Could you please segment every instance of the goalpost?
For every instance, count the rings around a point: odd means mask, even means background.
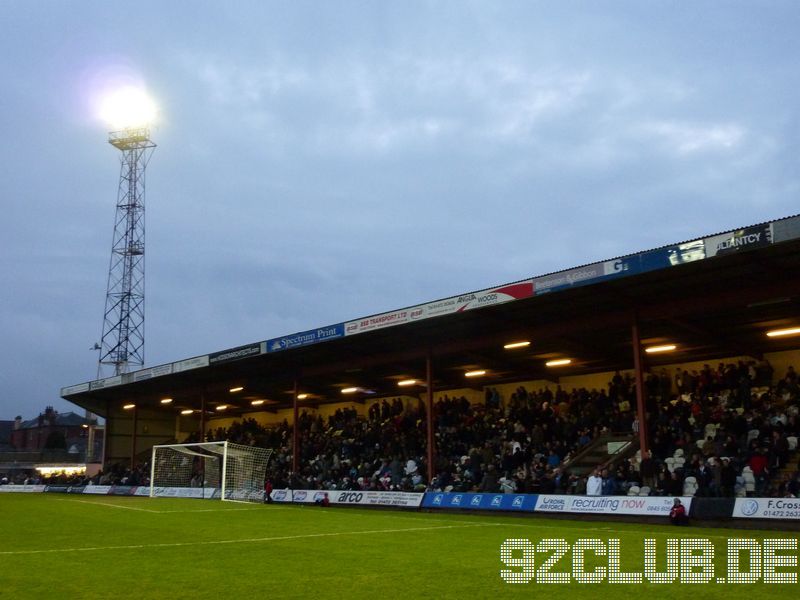
[[[150,497],[161,496],[207,498],[218,498],[224,501],[240,501],[263,502],[264,484],[267,465],[272,453],[271,449],[242,445],[226,441],[183,444],[157,445],[152,448]]]

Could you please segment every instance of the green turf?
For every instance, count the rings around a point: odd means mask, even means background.
[[[549,585],[534,583],[511,585],[501,579],[500,545],[508,538],[530,539],[534,544],[545,538],[563,538],[571,544],[578,538],[621,539],[623,571],[642,571],[642,538],[707,537],[718,552],[716,575],[725,574],[724,549],[728,537],[760,539],[795,536],[789,533],[650,526],[593,521],[586,522],[484,515],[402,512],[359,509],[252,505],[214,501],[31,494],[0,494],[0,599],[37,598],[235,598],[523,598],[641,598],[796,598],[800,585],[677,584],[591,585],[576,583]],[[569,554],[552,570],[571,571]],[[602,566],[608,560],[597,558],[586,562]],[[536,554],[537,567],[545,556]],[[797,574],[800,567],[783,569]]]

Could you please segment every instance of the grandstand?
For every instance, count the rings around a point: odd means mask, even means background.
[[[606,470],[607,494],[735,497],[798,495],[796,456],[798,382],[793,367],[800,364],[800,338],[791,330],[800,324],[800,282],[789,276],[800,268],[800,217],[791,217],[720,234],[255,343],[62,389],[62,397],[106,419],[105,468],[139,480],[153,444],[222,439],[277,449],[271,473],[277,488],[365,491],[402,490],[407,492],[585,494],[586,477],[595,467]]]

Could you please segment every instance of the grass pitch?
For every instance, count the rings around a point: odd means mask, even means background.
[[[267,506],[213,501],[46,494],[0,494],[0,599],[43,598],[218,598],[514,598],[542,596],[548,598],[617,598],[622,594],[645,598],[749,598],[797,598],[800,584],[627,584],[539,583],[507,584],[501,576],[500,547],[506,539],[528,539],[534,545],[546,538],[564,539],[571,547],[578,538],[620,539],[622,571],[642,572],[643,538],[654,538],[661,544],[672,538],[706,537],[715,547],[715,576],[726,576],[725,550],[728,538],[768,539],[797,537],[792,533],[650,526],[594,521],[572,521],[490,515],[426,513],[273,505]],[[571,553],[554,564],[552,572],[572,572]],[[608,558],[587,554],[587,571],[608,563]],[[535,554],[536,568],[540,568],[549,554]],[[777,569],[798,574],[797,565]]]

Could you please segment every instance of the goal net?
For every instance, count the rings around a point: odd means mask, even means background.
[[[223,441],[153,446],[152,453],[150,496],[192,497],[197,498],[218,498],[224,500],[262,502],[267,464],[273,450]]]

